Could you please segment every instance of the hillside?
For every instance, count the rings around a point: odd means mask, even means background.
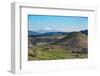
[[[52,44],[55,44],[64,45],[73,47],[86,48],[87,48],[87,36],[79,32],[74,32],[65,37],[59,40],[57,40],[57,41]]]
[[[88,35],[86,35],[80,32],[71,32],[71,33],[63,35],[57,35],[57,33],[52,33],[54,34],[48,33],[51,35],[46,36],[48,35],[44,36],[44,35],[32,37],[28,37],[28,60],[48,60],[63,59],[68,59],[83,58],[88,58],[88,41],[87,39]]]

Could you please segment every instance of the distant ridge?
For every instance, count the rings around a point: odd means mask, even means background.
[[[65,35],[69,33],[66,32],[51,32],[42,34],[43,35],[49,36],[52,35]]]
[[[40,35],[40,33],[32,31],[28,31],[28,36],[36,35]]]
[[[53,32],[41,33],[32,31],[28,31],[28,36],[32,36],[30,37],[34,36],[32,37],[39,36],[46,36],[59,35],[67,35],[72,33],[74,32]],[[83,34],[88,35],[88,30],[81,30],[83,31],[78,31],[81,32]]]
[[[88,30],[83,30],[81,31],[80,32],[86,35],[88,35]]]

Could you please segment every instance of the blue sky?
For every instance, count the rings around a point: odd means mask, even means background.
[[[58,31],[67,32],[78,31],[88,29],[88,17],[73,16],[52,16],[48,15],[50,16],[44,15],[28,15],[28,23],[29,29],[27,30],[34,31],[38,32],[38,30],[48,30],[55,31],[53,30]]]

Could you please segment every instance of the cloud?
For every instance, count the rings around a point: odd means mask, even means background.
[[[43,29],[48,30],[52,30],[54,29],[50,27],[46,27]]]

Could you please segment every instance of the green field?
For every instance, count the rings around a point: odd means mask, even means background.
[[[60,46],[56,47],[58,46],[55,47],[55,45],[52,49],[50,46],[47,48],[44,46],[36,46],[32,48],[29,48],[28,59],[29,60],[50,60],[63,59],[70,59],[83,58],[87,58],[87,54],[83,53],[73,53],[69,50],[64,49],[66,48],[61,48]]]

